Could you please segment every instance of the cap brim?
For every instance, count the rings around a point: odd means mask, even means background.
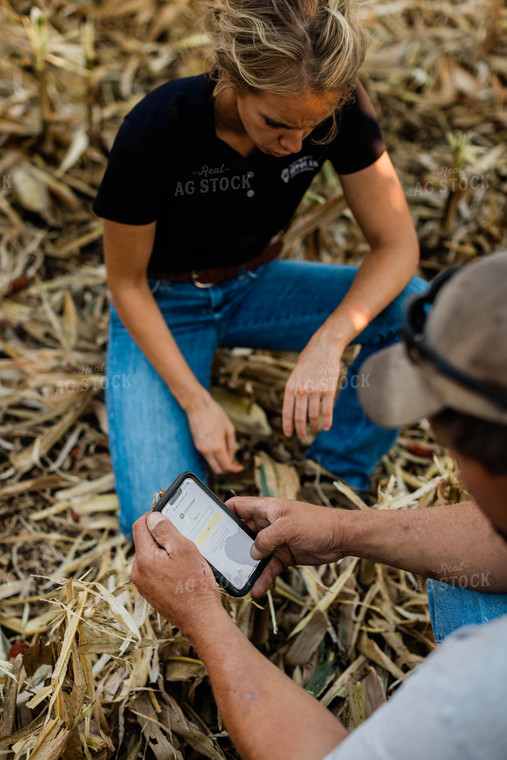
[[[412,363],[409,358],[404,343],[399,343],[393,346],[378,352],[366,360],[361,367],[358,391],[359,400],[364,411],[373,422],[385,428],[397,428],[412,424],[441,410],[446,403],[430,388],[427,377],[420,366]]]

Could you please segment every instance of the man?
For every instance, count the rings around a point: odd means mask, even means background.
[[[396,514],[386,512],[352,513],[274,499],[234,498],[229,504],[258,532],[253,552],[258,556],[275,555],[254,588],[256,594],[267,588],[284,564],[329,562],[347,554],[358,554],[441,578],[443,565],[457,566],[471,587],[475,576],[492,591],[507,591],[507,277],[507,251],[473,263],[411,302],[405,321],[405,343],[387,349],[366,361],[363,372],[369,372],[370,386],[362,391],[362,402],[368,414],[379,424],[398,426],[428,415],[437,435],[449,446],[460,465],[463,478],[477,503]],[[350,736],[330,712],[265,659],[238,630],[221,605],[209,567],[199,553],[161,514],[145,515],[135,524],[136,558],[131,577],[142,595],[186,633],[208,669],[217,703],[232,738],[243,758],[317,759],[329,755],[331,760],[417,760],[433,756],[439,760],[507,757],[507,722],[504,715],[507,696],[507,614],[487,624],[464,629],[450,637],[385,704]],[[190,593],[175,593],[177,582],[189,578],[196,590]]]

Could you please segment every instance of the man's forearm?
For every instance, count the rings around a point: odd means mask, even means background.
[[[507,593],[507,546],[494,531],[488,520],[473,502],[425,509],[403,510],[374,510],[361,512],[340,510],[333,513],[332,520],[338,521],[339,527],[336,534],[342,536],[341,555],[347,554],[373,560],[457,586],[493,593]]]
[[[209,673],[216,701],[230,735],[243,760],[320,760],[346,737],[347,732],[332,714],[255,649],[239,630],[224,610],[220,611],[191,631],[187,631],[187,635],[202,659]]]

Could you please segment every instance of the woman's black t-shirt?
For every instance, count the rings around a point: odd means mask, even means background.
[[[358,81],[352,102],[340,112],[338,134],[330,144],[316,146],[312,141],[318,135],[325,135],[330,122],[322,124],[304,140],[301,151],[282,158],[273,157],[256,149],[246,158],[215,135],[212,95],[214,83],[207,74],[169,81],[148,94],[126,116],[117,134],[93,209],[99,217],[126,224],[139,225],[157,222],[155,240],[148,269],[166,273],[239,264],[251,259],[263,250],[273,236],[287,225],[311,181],[326,159],[330,160],[339,174],[353,173],[371,165],[384,151],[385,147],[372,105],[362,85]]]

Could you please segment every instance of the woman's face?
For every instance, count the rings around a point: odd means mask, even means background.
[[[247,133],[261,151],[276,157],[280,157],[299,152],[302,146],[302,141],[323,121],[331,115],[337,101],[336,95],[325,96],[312,94],[296,95],[280,95],[268,93],[255,93],[257,94],[237,95],[237,110],[244,128]]]

